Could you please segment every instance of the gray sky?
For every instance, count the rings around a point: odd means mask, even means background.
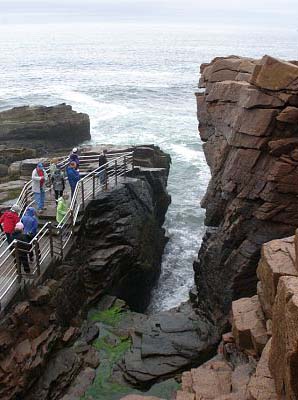
[[[0,0],[0,15],[3,19],[9,14],[9,19],[13,16],[19,20],[26,16],[42,15],[46,18],[67,14],[69,19],[89,17],[103,19],[107,21],[124,20],[139,21],[154,20],[158,22],[202,22],[209,23],[213,22],[228,23],[250,23],[272,25],[295,27],[298,29],[298,0],[251,0],[247,1],[235,0],[115,0]]]

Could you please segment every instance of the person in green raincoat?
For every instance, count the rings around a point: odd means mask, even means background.
[[[58,223],[58,224],[62,221],[68,210],[69,206],[68,200],[69,198],[69,194],[66,193],[62,195],[58,200],[56,215],[56,220]]]

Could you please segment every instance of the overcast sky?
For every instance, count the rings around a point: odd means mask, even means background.
[[[44,18],[52,18],[67,14],[69,18],[93,18],[104,19],[108,22],[117,20],[142,21],[152,20],[158,22],[202,22],[209,23],[213,21],[219,23],[242,22],[271,25],[286,26],[298,28],[298,0],[191,0],[0,0],[0,16],[2,22],[10,21],[13,16],[18,20],[26,19],[29,14],[33,19],[37,15],[43,14]]]

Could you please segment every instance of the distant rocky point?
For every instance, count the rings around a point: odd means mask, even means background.
[[[29,106],[17,107],[0,113],[0,144],[12,147],[24,147],[37,148],[42,146],[50,149],[76,145],[91,139],[90,132],[90,122],[88,114],[75,112],[71,106],[64,103],[58,105],[49,107],[43,106]]]
[[[50,107],[42,106],[29,106],[17,107],[1,112],[0,113],[0,178],[5,177],[10,174],[9,166],[15,162],[19,162],[25,159],[51,155],[53,153],[65,154],[69,151],[71,147],[91,139],[90,130],[90,122],[88,114],[75,112],[70,105],[62,104]]]

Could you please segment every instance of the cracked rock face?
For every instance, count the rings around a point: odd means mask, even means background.
[[[206,91],[197,94],[199,129],[205,154],[212,176],[202,204],[206,211],[205,223],[208,227],[197,259],[194,264],[195,280],[198,291],[198,307],[221,327],[225,325],[232,300],[245,296],[250,297],[256,293],[256,269],[260,254],[261,245],[271,240],[292,235],[298,223],[297,209],[298,205],[298,117],[298,65],[294,62],[285,62],[266,56],[260,61],[233,56],[225,58],[218,58],[202,66],[200,85]]]
[[[164,170],[150,168],[145,171],[140,170],[136,172],[137,178],[127,178],[125,184],[113,191],[101,195],[89,206],[81,235],[82,239],[81,247],[84,254],[84,283],[90,302],[102,295],[107,291],[112,294],[126,301],[133,310],[140,312],[144,311],[149,304],[151,291],[160,273],[161,258],[167,239],[162,225],[166,209],[170,201],[165,185],[167,176]]]

